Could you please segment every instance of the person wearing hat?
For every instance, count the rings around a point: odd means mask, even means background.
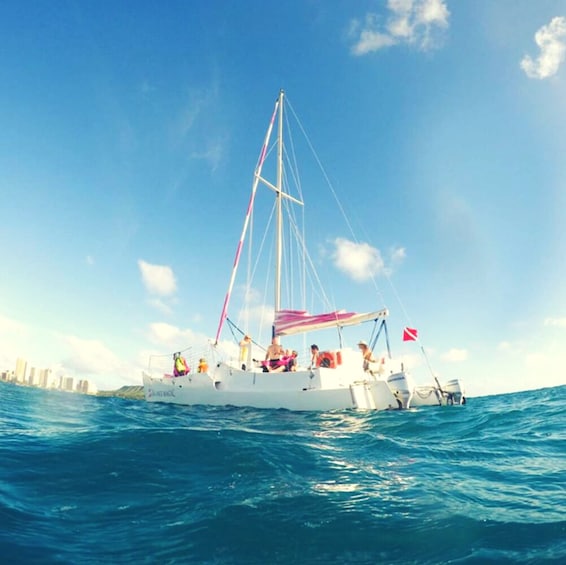
[[[368,345],[365,341],[361,340],[358,344],[358,346],[362,353],[363,357],[363,367],[364,371],[369,371],[369,363],[375,362],[372,351]]]

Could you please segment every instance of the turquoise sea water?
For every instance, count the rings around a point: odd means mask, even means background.
[[[361,412],[299,413],[277,410],[169,406],[114,398],[100,398],[0,384],[0,563],[148,563],[259,564],[282,563],[566,563],[566,386],[521,393],[470,399],[464,407],[428,408],[403,412]]]

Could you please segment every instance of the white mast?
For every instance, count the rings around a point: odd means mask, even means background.
[[[284,91],[281,89],[279,97],[278,139],[277,179],[276,188],[276,239],[275,243],[276,247],[275,252],[275,285],[274,306],[277,313],[281,308],[281,273],[282,251],[282,199],[283,177],[283,107]]]

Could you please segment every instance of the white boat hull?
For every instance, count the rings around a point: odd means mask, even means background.
[[[153,377],[145,372],[143,376],[145,397],[148,402],[161,402],[185,405],[198,405],[250,407],[272,409],[285,409],[297,411],[321,411],[349,409],[387,410],[405,408],[388,385],[387,381],[362,372],[357,377],[348,376],[347,372],[339,369],[319,368],[294,372],[268,373],[257,371],[244,371],[222,363],[214,371],[213,375],[197,373],[172,378],[168,376]],[[396,385],[402,380],[403,373],[399,373]]]

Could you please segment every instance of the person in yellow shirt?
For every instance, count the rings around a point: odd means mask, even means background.
[[[240,342],[239,344],[240,348],[240,361],[242,370],[246,370],[246,368],[251,366],[251,347],[252,341],[250,336],[246,334]]]
[[[182,376],[189,373],[190,369],[187,364],[186,359],[182,356],[180,352],[174,354],[174,376]]]

